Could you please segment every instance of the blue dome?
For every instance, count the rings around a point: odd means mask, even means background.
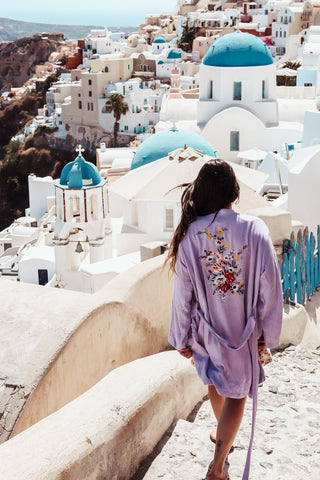
[[[102,179],[98,170],[96,166],[90,162],[85,161],[85,160],[80,154],[74,161],[67,164],[63,169],[61,173],[60,179],[58,182],[59,185],[64,186],[71,189],[78,189],[95,186],[106,183]]]
[[[238,31],[225,35],[214,42],[207,52],[203,60],[203,65],[223,67],[235,67],[258,66],[269,65],[273,63],[273,60],[270,52],[267,46],[258,38],[251,34]]]
[[[180,51],[177,49],[171,49],[169,53],[167,58],[170,59],[180,59],[181,57],[181,51]]]
[[[147,164],[159,159],[167,156],[172,151],[179,148],[183,148],[186,145],[201,151],[205,154],[216,158],[216,150],[211,145],[211,144],[202,137],[193,131],[181,129],[182,130],[172,129],[158,132],[147,139],[139,146],[133,158],[131,166],[131,170]]]
[[[163,38],[165,37],[159,36],[155,38],[153,42],[154,43],[166,43],[166,40]]]

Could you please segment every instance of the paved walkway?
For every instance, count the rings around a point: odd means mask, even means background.
[[[298,347],[290,347],[273,355],[273,362],[266,367],[266,381],[259,389],[259,399],[250,480],[320,480],[320,350],[303,350]],[[200,480],[205,479],[208,466],[213,457],[214,446],[209,440],[209,434],[214,425],[213,415],[207,399],[200,408],[193,422],[179,420],[170,438],[160,453],[154,460],[147,472],[142,478],[146,480]],[[252,401],[248,400],[243,421],[235,442],[235,451],[228,456],[230,480],[241,480],[250,436]]]

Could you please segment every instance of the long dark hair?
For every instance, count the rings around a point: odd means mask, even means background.
[[[212,159],[205,163],[200,170],[196,179],[192,183],[180,185],[180,187],[186,187],[182,194],[181,201],[181,217],[180,222],[175,231],[169,249],[167,260],[170,264],[170,268],[174,271],[179,245],[187,232],[189,225],[199,216],[218,213],[220,209],[228,207],[239,198],[240,188],[233,169],[231,165],[220,159]]]

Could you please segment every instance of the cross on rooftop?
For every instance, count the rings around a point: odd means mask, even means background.
[[[79,156],[82,155],[82,154],[85,150],[80,143],[75,150],[77,153],[78,151]]]

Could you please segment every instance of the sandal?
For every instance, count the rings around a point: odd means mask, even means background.
[[[212,430],[214,431],[211,431],[210,435],[210,439],[212,443],[216,444],[216,430]],[[234,446],[232,445],[230,449],[229,453],[232,453],[234,450]]]

